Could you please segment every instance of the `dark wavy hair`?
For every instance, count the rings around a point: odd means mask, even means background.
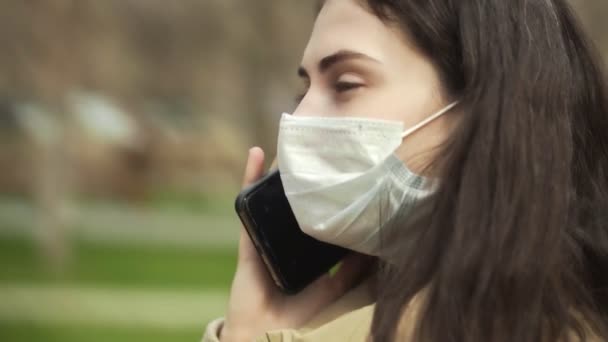
[[[434,64],[442,79],[446,96],[459,99],[460,124],[439,151],[437,162],[441,184],[436,194],[414,220],[401,220],[389,240],[399,242],[390,263],[383,266],[379,283],[379,295],[372,326],[372,337],[376,342],[399,339],[398,328],[408,304],[423,289],[425,296],[416,318],[413,340],[422,342],[563,341],[573,338],[584,340],[593,335],[608,340],[608,100],[605,81],[596,52],[587,40],[566,0],[364,0],[361,4],[388,24],[401,28],[411,40]]]

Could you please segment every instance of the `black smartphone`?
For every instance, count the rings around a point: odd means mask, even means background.
[[[316,240],[302,232],[292,211],[284,191],[279,171],[272,171],[258,182],[242,191],[238,196],[235,203],[237,213],[275,283],[284,293],[294,294],[300,291],[327,272],[341,260],[348,251],[343,248]]]

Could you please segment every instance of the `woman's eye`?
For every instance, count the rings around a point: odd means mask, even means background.
[[[338,82],[334,85],[335,89],[338,93],[342,93],[359,88],[363,86],[364,85],[359,83],[345,82]]]

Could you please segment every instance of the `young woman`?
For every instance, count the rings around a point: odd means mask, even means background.
[[[367,281],[360,281],[367,268],[359,257],[349,257],[335,276],[325,276],[297,296],[285,297],[275,290],[246,234],[242,234],[237,271],[234,280],[227,317],[210,324],[204,341],[410,341],[437,342],[462,341],[585,341],[608,340],[608,96],[598,60],[565,0],[326,0],[318,17],[299,72],[307,87],[294,114],[282,117],[277,158],[289,200],[303,230],[311,236],[377,257],[382,267]],[[244,184],[248,184],[262,175],[263,152],[256,147],[250,151]]]

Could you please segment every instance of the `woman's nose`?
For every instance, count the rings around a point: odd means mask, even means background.
[[[322,95],[309,90],[305,96],[302,99],[293,112],[292,115],[297,116],[329,116],[330,108],[329,104],[325,101]]]

